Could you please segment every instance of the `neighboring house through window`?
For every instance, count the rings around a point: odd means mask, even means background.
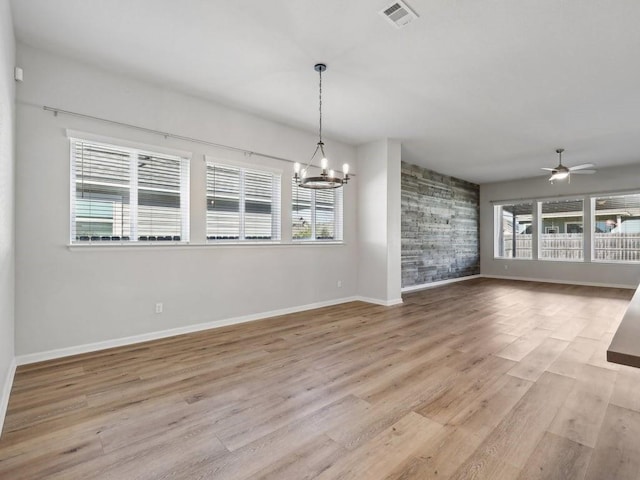
[[[635,262],[640,261],[640,194],[628,194],[624,195],[601,196],[594,199],[594,218],[593,222],[594,230],[593,252],[595,261],[618,262]]]

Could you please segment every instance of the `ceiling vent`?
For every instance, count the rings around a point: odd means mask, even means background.
[[[418,15],[405,3],[399,0],[394,2],[390,5],[379,12],[386,19],[397,28],[401,28],[406,26],[413,20],[418,18]]]

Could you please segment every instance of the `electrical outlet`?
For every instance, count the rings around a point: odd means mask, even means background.
[[[340,288],[342,287],[342,282],[343,281],[339,280],[337,282],[337,287]]]
[[[504,267],[505,270],[508,270],[508,265],[505,264]]]
[[[163,311],[163,303],[156,303],[155,308],[155,313],[157,314],[161,314]]]

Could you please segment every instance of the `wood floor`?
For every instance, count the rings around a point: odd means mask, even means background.
[[[480,279],[406,295],[402,306],[382,307],[358,302],[18,368],[0,446],[0,479],[234,479],[514,479],[640,479],[640,370],[605,362],[606,349],[633,291]]]

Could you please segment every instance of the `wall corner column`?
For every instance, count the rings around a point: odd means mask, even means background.
[[[387,138],[359,146],[357,151],[358,161],[358,220],[357,224],[359,241],[358,292],[363,299],[386,305],[401,303],[401,146],[399,142]]]

